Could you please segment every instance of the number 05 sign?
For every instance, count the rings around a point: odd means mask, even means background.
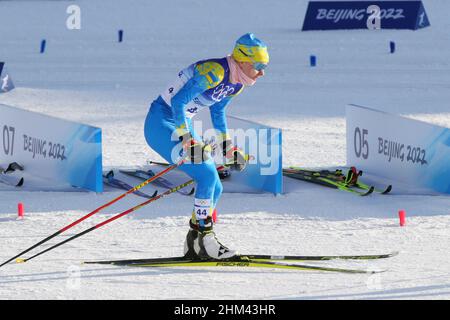
[[[379,176],[408,183],[410,186],[427,188],[444,193],[450,193],[450,129],[441,127],[364,107],[355,105],[348,105],[346,109],[347,141],[347,166],[356,166],[366,171]]]

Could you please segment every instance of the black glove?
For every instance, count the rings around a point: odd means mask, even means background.
[[[228,139],[222,142],[222,144],[223,155],[224,155],[226,162],[226,166],[228,166],[233,169],[239,171],[243,171],[245,168],[248,162],[248,156],[239,148],[233,145],[231,140]]]
[[[201,163],[209,159],[208,153],[211,151],[209,146],[205,146],[204,142],[199,142],[195,140],[189,132],[188,132],[179,137],[179,138],[183,146],[183,150],[185,150],[187,158],[188,156],[191,162],[196,164]]]

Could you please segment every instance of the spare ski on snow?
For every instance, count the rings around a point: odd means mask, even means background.
[[[105,183],[112,187],[121,189],[126,190],[134,189],[132,188],[134,187],[118,179],[114,178],[114,174],[113,170],[112,170],[102,176],[104,177],[104,183]],[[133,192],[133,194],[146,198],[150,199],[156,197],[158,191],[156,191],[151,195],[149,195],[140,191],[137,190]]]
[[[291,174],[299,173],[311,176],[317,177],[321,177],[345,183],[346,186],[351,188],[351,187],[368,191],[372,186],[363,183],[358,179],[363,173],[360,169],[359,171],[354,167],[350,167],[346,176],[341,169],[336,169],[335,171],[325,170],[311,170],[305,169],[298,167],[283,168],[283,172],[287,177]],[[388,185],[385,189],[379,189],[374,187],[374,191],[381,194],[385,194],[389,193],[392,189],[392,185]]]
[[[374,192],[374,187],[370,187],[369,189],[364,192],[359,191],[352,188],[346,185],[345,182],[336,181],[336,180],[324,177],[319,174],[316,175],[308,173],[304,173],[300,171],[295,173],[290,172],[283,170],[283,174],[288,177],[317,184],[344,191],[355,194],[361,196],[366,196]]]
[[[231,171],[229,167],[224,165],[217,165],[216,168],[219,176],[221,180],[229,178],[231,175]],[[169,164],[167,163],[159,162],[148,160],[147,163],[149,164],[153,164],[163,166],[169,166]]]
[[[389,193],[392,189],[392,185],[388,185],[385,189],[374,188],[374,192],[376,192],[385,195]],[[365,184],[359,181],[358,182],[351,186],[353,187],[364,190],[368,190],[371,186]]]
[[[21,187],[24,183],[24,178],[22,177],[19,178],[14,176],[9,175],[16,170],[22,171],[24,170],[23,166],[20,165],[16,162],[14,162],[9,164],[6,170],[0,167],[0,182],[10,186]]]
[[[24,182],[24,178],[22,177],[18,179],[15,179],[15,177],[5,177],[4,175],[0,175],[0,182],[2,183],[10,186],[19,187],[23,186]]]
[[[4,170],[4,174],[5,173],[13,172],[17,170],[21,171],[25,170],[23,169],[25,168],[16,162],[13,162],[9,164],[6,170]]]
[[[361,182],[357,177],[362,176],[362,171],[356,171],[358,170],[354,167],[350,167],[349,171],[348,172],[346,181],[347,185],[355,187],[361,189],[365,190],[369,190],[370,186]],[[388,194],[392,189],[392,185],[388,185],[384,190],[376,188],[373,191],[381,194]]]
[[[151,170],[146,171],[142,170],[120,170],[120,172],[137,178],[142,180],[146,180],[150,178],[156,174]],[[169,189],[175,187],[175,184],[164,178],[160,177],[153,181],[151,183],[155,185]],[[195,191],[195,188],[193,188],[189,191],[188,191],[181,189],[176,191],[184,195],[188,196],[192,195]]]

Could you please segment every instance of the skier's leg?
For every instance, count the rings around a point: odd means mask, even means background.
[[[219,177],[219,180],[217,180],[214,188],[213,201],[213,207],[216,208],[218,200],[219,200],[222,194],[223,190],[223,186]]]
[[[216,184],[221,182],[220,181],[218,174],[213,161],[211,159],[198,164],[190,163],[186,163],[179,167],[180,169],[191,177],[196,181],[196,186],[194,210],[194,217],[198,220],[203,220],[212,215],[212,210],[214,209],[215,205],[214,197],[216,189]]]
[[[213,160],[210,159],[202,163],[197,164],[191,163],[186,163],[180,166],[180,169],[186,173],[196,181],[196,193],[194,201],[194,208],[190,222],[190,229],[186,238],[185,245],[185,255],[195,258],[211,258],[220,259],[229,258],[236,255],[235,251],[230,250],[221,244],[217,239],[213,231],[212,213],[221,192],[221,183]],[[154,102],[145,122],[145,136],[147,143],[167,161],[171,163],[175,162],[179,146],[179,141],[173,141],[172,136],[175,126],[169,115],[170,109],[164,106]]]
[[[222,184],[220,178],[218,174],[217,167],[213,161],[206,161],[208,164],[208,168],[203,169],[199,172],[208,172],[208,176],[210,177],[209,181],[204,181],[207,179],[202,179],[204,182],[206,188],[208,188],[201,196],[196,198],[203,198],[205,196],[212,199],[211,211],[210,215],[211,215],[213,219],[213,223],[216,223],[217,218],[217,214],[216,207],[218,201],[223,190]],[[193,124],[191,120],[192,119],[188,119],[188,123],[190,130],[192,133],[192,137],[197,141],[202,141],[202,139],[196,132],[193,128]],[[196,173],[185,172],[192,176]],[[211,162],[213,166],[214,164],[214,169],[209,165]],[[213,188],[211,194],[211,187]]]
[[[190,229],[187,235],[184,248],[184,252],[187,257],[194,258],[203,258],[226,259],[236,256],[237,252],[226,247],[218,240],[213,230],[213,226],[214,222],[212,216],[216,205],[222,191],[222,186],[214,162],[210,159],[200,164],[184,164],[179,168],[196,180],[197,184],[197,189],[194,202],[194,208],[190,222]]]
[[[172,140],[172,134],[175,129],[175,125],[172,119],[172,112],[170,108],[160,104],[156,101],[154,101],[148,114],[145,121],[144,132],[146,140],[149,146],[168,162],[173,163],[179,159],[172,159],[172,152],[175,148],[180,147],[179,142],[180,141]]]
[[[220,197],[223,191],[223,187],[220,178],[216,183],[215,185],[213,197],[213,207],[214,207],[212,215],[213,221],[215,223],[217,223],[218,220],[217,215],[217,204]]]

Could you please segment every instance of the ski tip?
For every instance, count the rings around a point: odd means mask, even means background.
[[[24,179],[23,176],[17,184],[16,187],[20,187],[23,186],[24,182]]]
[[[386,269],[381,269],[377,270],[368,270],[367,273],[370,274],[376,274],[383,273],[389,271]]]
[[[111,170],[107,172],[103,172],[103,177],[104,179],[109,181],[113,179],[114,177],[114,172],[115,171]]]
[[[15,162],[11,163],[10,163],[5,171],[4,172],[6,173],[13,172],[17,169],[22,170],[24,169],[20,167],[22,166],[20,166]]]
[[[393,257],[399,255],[400,251],[394,251],[389,254],[388,253],[388,257]]]
[[[375,189],[372,185],[369,190],[365,193],[361,194],[361,196],[367,196],[373,193]]]
[[[392,189],[392,185],[389,185],[386,189],[386,190],[382,192],[382,194],[386,194],[389,193]]]
[[[27,260],[22,258],[18,258],[14,261],[17,263],[25,263],[26,261]]]

